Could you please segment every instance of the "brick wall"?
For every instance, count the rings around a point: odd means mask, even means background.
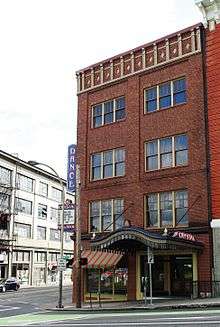
[[[175,190],[187,188],[189,192],[189,207],[199,195],[200,197],[190,212],[190,226],[208,225],[208,212],[206,172],[205,127],[203,103],[202,55],[195,55],[190,58],[155,71],[132,77],[117,84],[95,91],[79,95],[78,132],[79,161],[81,169],[81,180],[82,186],[81,201],[82,231],[88,231],[88,202],[94,200],[121,197],[125,198],[125,208],[133,201],[134,205],[126,212],[126,218],[130,219],[133,225],[144,226],[144,195],[153,192]],[[187,132],[189,139],[189,166],[172,168],[150,172],[144,172],[144,141],[173,135]],[[185,75],[187,86],[187,104],[148,114],[144,114],[144,89]],[[90,157],[91,153],[112,149],[118,147],[126,147],[126,173],[125,177],[112,178],[105,180],[90,182],[89,177]],[[91,105],[115,98],[124,94],[126,98],[126,117],[124,121],[93,129],[91,127]]]
[[[206,62],[207,84],[208,96],[207,94],[208,106],[208,123],[209,133],[210,155],[211,181],[211,192],[212,214],[212,219],[220,219],[220,153],[220,109],[220,43],[220,24],[217,24],[215,30],[211,32],[207,30],[206,37]]]

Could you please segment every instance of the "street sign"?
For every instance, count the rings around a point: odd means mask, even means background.
[[[73,233],[75,230],[75,205],[76,204],[72,203],[72,200],[66,199],[66,201],[64,203],[64,231],[67,232]],[[61,213],[62,205],[59,206],[58,217],[58,228],[61,229]]]
[[[154,262],[154,255],[151,249],[151,248],[148,247],[148,264],[153,264]]]
[[[61,257],[63,258],[59,258],[58,261],[58,266],[57,264],[58,271],[65,271],[66,269],[66,262],[65,258]]]

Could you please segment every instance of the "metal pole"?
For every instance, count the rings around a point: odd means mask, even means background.
[[[80,170],[79,165],[76,165],[76,241],[75,252],[76,272],[76,308],[81,308],[81,267],[80,263],[81,255],[81,232],[80,213]]]
[[[149,271],[150,285],[150,303],[152,306],[152,265],[153,264],[149,263]]]
[[[61,227],[60,234],[61,232],[60,239],[60,257],[63,258],[63,252],[64,234],[64,209],[65,195],[65,191],[63,182],[61,178],[59,177],[60,184],[62,188],[62,195],[61,200],[62,204],[61,219]],[[59,275],[59,291],[58,306],[56,307],[61,308],[63,308],[64,307],[62,301],[63,282],[63,272],[64,271],[60,270]]]

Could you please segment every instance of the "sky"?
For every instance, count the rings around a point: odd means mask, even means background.
[[[193,0],[159,0],[155,1],[147,0],[6,0],[0,0],[0,127],[0,149],[11,154],[17,154],[23,160],[36,160],[52,166],[62,177],[66,178],[67,156],[67,146],[76,142],[77,103],[75,71],[115,55],[202,21],[202,17]]]

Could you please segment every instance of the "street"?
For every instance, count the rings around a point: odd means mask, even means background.
[[[34,312],[38,312],[50,308],[55,308],[57,304],[58,300],[58,287],[56,286],[54,287],[30,288],[20,288],[18,292],[12,291],[4,293],[0,293],[0,317],[6,317],[23,314]],[[72,294],[71,286],[65,286],[63,289],[63,301],[64,305],[70,305],[71,301],[71,292]]]
[[[0,318],[0,326],[25,326],[29,325],[34,326],[101,326],[105,327],[124,326],[150,326],[154,327],[165,326],[173,326],[171,327],[184,326],[216,326],[220,326],[220,309],[200,309],[198,310],[183,310],[161,311],[141,311],[111,312],[102,312],[96,313],[65,311],[67,312],[40,312],[20,315],[2,318]]]
[[[57,305],[58,295],[58,287],[47,287],[43,288],[31,288],[21,289],[17,292],[12,292],[0,293],[0,326],[26,326],[28,325],[35,326],[101,326],[106,327],[123,326],[150,326],[154,327],[165,326],[208,326],[220,326],[220,308],[215,308],[206,309],[206,308],[179,310],[181,309],[165,310],[144,310],[143,308],[139,310],[131,310],[114,312],[114,309],[110,311],[98,311],[90,312],[85,310],[78,311],[74,310],[64,311],[53,311]],[[65,286],[63,292],[63,303],[66,308],[71,305],[71,286]]]

